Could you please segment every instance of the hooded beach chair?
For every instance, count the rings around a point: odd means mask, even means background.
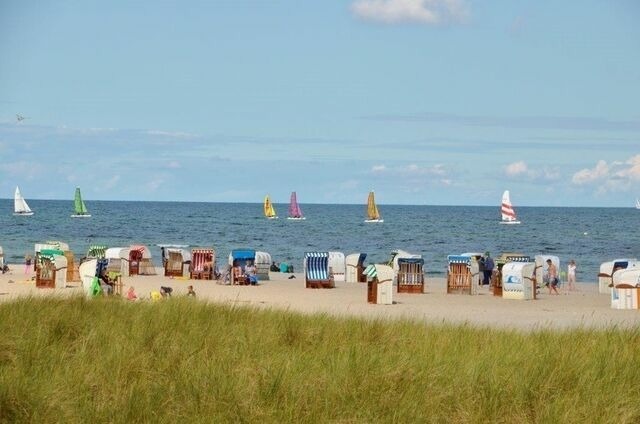
[[[503,253],[500,257],[495,260],[495,266],[490,282],[490,286],[494,294],[492,295],[502,297],[503,293],[502,286],[502,268],[506,263],[511,262],[533,262],[529,256],[518,253]]]
[[[252,249],[233,249],[229,256],[229,263],[232,267],[231,272],[231,284],[244,285],[249,285],[249,280],[245,273],[245,268],[248,263],[255,264],[256,258],[256,251]]]
[[[36,269],[36,287],[41,288],[65,288],[67,279],[67,259],[63,251],[54,249],[44,249],[39,252],[38,259],[39,262]]]
[[[129,276],[138,275],[156,275],[155,267],[153,264],[150,251],[145,245],[131,245],[129,252]]]
[[[330,272],[336,282],[337,281],[344,282],[345,280],[346,266],[344,253],[340,252],[331,251],[329,254],[329,262]]]
[[[213,272],[215,260],[215,251],[211,248],[194,248],[191,252],[191,256],[190,279],[196,279],[213,280]]]
[[[640,266],[637,259],[633,258],[631,259],[626,258],[622,259],[614,259],[613,261],[603,262],[600,266],[598,277],[599,289],[599,293],[605,294],[609,294],[614,282],[614,274],[622,270],[635,268]]]
[[[367,254],[365,253],[356,253],[347,255],[345,260],[346,264],[346,272],[345,281],[349,283],[354,283],[358,282],[363,283],[367,282],[367,277],[364,273],[365,268],[364,264]]]
[[[367,299],[368,303],[377,304],[393,304],[393,281],[394,271],[389,265],[371,264],[363,270],[363,274],[367,280]]]
[[[163,259],[164,275],[171,277],[183,277],[185,274],[185,267],[186,269],[186,274],[189,275],[189,266],[191,263],[191,252],[182,248],[164,247],[161,248],[163,255]]]
[[[611,292],[611,307],[614,309],[640,309],[640,268],[624,269],[614,273],[613,278],[613,287],[610,288]]]
[[[269,253],[260,251],[256,251],[255,256],[255,263],[254,263],[256,270],[256,274],[259,280],[261,281],[270,279],[269,273],[272,262],[272,258]]]
[[[449,255],[447,258],[448,262],[447,275],[447,294],[476,294],[477,290],[477,284],[474,284],[474,279],[479,273],[478,263],[471,256],[459,255]]]
[[[423,293],[425,284],[424,271],[424,259],[420,258],[397,258],[398,270],[396,275],[397,283],[397,289],[398,293],[409,293],[414,294]]]
[[[305,252],[304,261],[303,265],[305,278],[305,288],[335,288],[335,283],[333,277],[330,272],[329,261],[329,252]]]
[[[518,261],[518,262],[511,261],[504,264],[501,269],[502,289],[502,297],[506,299],[532,300],[536,298],[536,263],[531,261],[529,262]]]

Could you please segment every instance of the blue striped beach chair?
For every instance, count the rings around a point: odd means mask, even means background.
[[[334,288],[335,286],[334,280],[329,267],[329,252],[306,252],[304,258],[304,266],[305,284],[306,288]]]

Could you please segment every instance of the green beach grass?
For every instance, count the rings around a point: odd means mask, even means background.
[[[128,303],[112,299],[46,299],[26,298],[0,304],[0,421],[6,422],[403,422],[640,422],[640,332],[636,329],[587,330],[523,332],[449,325],[427,325],[405,321],[373,321],[209,304],[181,297],[155,303]]]

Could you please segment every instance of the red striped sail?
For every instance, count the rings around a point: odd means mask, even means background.
[[[516,214],[511,203],[510,198],[509,191],[505,190],[502,197],[501,212],[502,217],[502,221],[506,221],[508,222],[512,221],[516,221]]]

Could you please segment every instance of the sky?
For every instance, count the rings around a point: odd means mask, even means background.
[[[76,185],[81,187],[86,200],[141,200],[222,202],[260,202],[267,193],[275,203],[286,203],[294,190],[300,203],[365,204],[368,191],[375,190],[378,204],[455,205],[498,205],[506,188],[515,206],[566,206],[633,207],[640,194],[640,24],[640,2],[632,0],[603,1],[439,0],[107,1],[44,1],[4,0],[0,3],[0,198],[11,198],[17,185],[28,199],[72,199]]]

